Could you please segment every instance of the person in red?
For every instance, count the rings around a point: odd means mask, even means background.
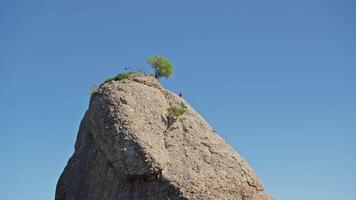
[[[179,94],[179,98],[180,96],[182,99],[183,95],[183,94],[180,90]]]

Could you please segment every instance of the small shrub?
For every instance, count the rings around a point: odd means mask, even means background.
[[[109,78],[104,81],[104,83],[106,83],[112,81],[118,81],[120,80],[127,79],[134,73],[132,72],[122,72],[124,73],[120,73],[114,77]]]
[[[168,117],[167,115],[168,127],[169,127],[174,124],[177,120],[181,120],[185,119],[181,116],[187,111],[187,107],[182,101],[181,103],[175,106],[170,106],[172,107],[168,108]]]
[[[133,72],[125,72],[118,74],[115,78],[115,80],[118,80],[116,81],[120,80],[127,79],[131,76]]]

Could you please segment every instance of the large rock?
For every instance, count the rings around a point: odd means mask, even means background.
[[[69,161],[58,181],[55,200],[134,200],[138,199],[147,200],[173,199],[256,200],[273,199],[263,193],[263,186],[245,160],[218,136],[205,120],[181,98],[163,88],[155,78],[141,74],[134,74],[128,79],[106,83],[92,94],[89,107],[81,123],[75,146],[75,152]],[[188,108],[182,119],[171,124],[167,124],[168,108],[181,102],[185,103]]]

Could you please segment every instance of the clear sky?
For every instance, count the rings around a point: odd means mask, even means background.
[[[352,0],[302,0],[294,1],[278,0],[222,1],[160,0],[100,1],[0,0],[0,200],[22,200],[26,199],[43,200],[53,199],[57,180],[72,153],[79,123],[88,105],[91,85],[99,84],[105,79],[123,70],[126,66],[149,70],[145,60],[148,55],[166,55],[175,65],[175,75],[169,80],[162,80],[163,85],[174,92],[183,91],[185,97],[211,124],[218,133],[241,154],[245,157],[264,183],[266,191],[281,200],[356,200],[356,2]]]

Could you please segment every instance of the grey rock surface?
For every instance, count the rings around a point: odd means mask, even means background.
[[[204,119],[183,99],[163,88],[154,77],[136,73],[128,79],[105,83],[91,96],[89,108],[81,122],[75,146],[75,151],[61,175],[57,184],[55,200],[167,200],[184,199],[191,200],[195,199],[234,200],[271,200],[272,198],[264,193],[263,187],[260,181],[244,159],[219,137]],[[167,125],[168,108],[181,102],[189,107],[182,120],[176,121],[172,126]]]

